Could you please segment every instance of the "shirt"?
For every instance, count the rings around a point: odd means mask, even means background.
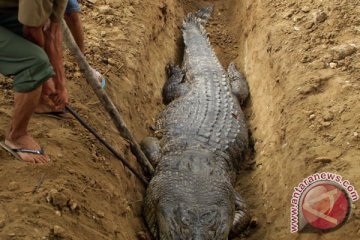
[[[69,0],[0,0],[0,10],[5,11],[3,10],[18,8],[18,19],[20,23],[27,26],[34,27],[38,27],[44,25],[49,18],[53,22],[59,22],[63,16],[67,2]]]

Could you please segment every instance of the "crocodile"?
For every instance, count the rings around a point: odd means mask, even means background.
[[[248,146],[248,130],[240,104],[245,101],[249,93],[248,86],[244,77],[232,62],[226,71],[221,65],[212,48],[204,26],[210,17],[214,7],[205,7],[195,13],[191,13],[184,19],[182,29],[185,49],[182,67],[171,64],[167,66],[168,78],[163,88],[163,101],[167,106],[157,120],[156,129],[157,137],[147,137],[141,143],[143,150],[156,169],[147,189],[144,201],[144,217],[151,233],[155,239],[168,240],[192,239],[197,240],[225,240],[232,233],[236,234],[247,227],[250,221],[250,214],[243,199],[234,189],[234,185],[239,167]]]

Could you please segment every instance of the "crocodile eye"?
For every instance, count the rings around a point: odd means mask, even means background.
[[[201,216],[201,222],[206,225],[210,226],[215,224],[217,215],[217,212],[215,211],[211,211],[206,213]]]
[[[208,235],[210,237],[212,237],[212,240],[215,236],[216,232],[213,230],[209,230]]]
[[[186,225],[184,226],[189,226],[190,224],[190,220],[188,216],[182,216],[181,219],[182,224]]]
[[[181,230],[180,230],[182,237],[181,239],[188,239],[188,237],[186,237],[190,235],[190,229],[187,227],[181,227]]]

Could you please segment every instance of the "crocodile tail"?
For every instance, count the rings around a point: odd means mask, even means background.
[[[213,6],[209,6],[201,9],[197,12],[195,13],[193,13],[195,19],[203,25],[205,25],[209,19],[213,11]],[[191,15],[190,13],[189,15]]]
[[[183,26],[184,29],[188,28],[189,26],[200,25],[205,25],[209,19],[213,10],[213,6],[209,6],[201,9],[195,13],[192,13],[188,14],[186,18],[184,19]]]

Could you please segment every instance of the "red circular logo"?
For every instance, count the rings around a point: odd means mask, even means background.
[[[303,215],[307,222],[312,226],[318,229],[325,230],[330,230],[339,227],[347,221],[350,211],[351,204],[347,194],[343,189],[334,185],[330,183],[322,183],[314,186],[311,186],[304,196],[302,203],[302,209]]]

